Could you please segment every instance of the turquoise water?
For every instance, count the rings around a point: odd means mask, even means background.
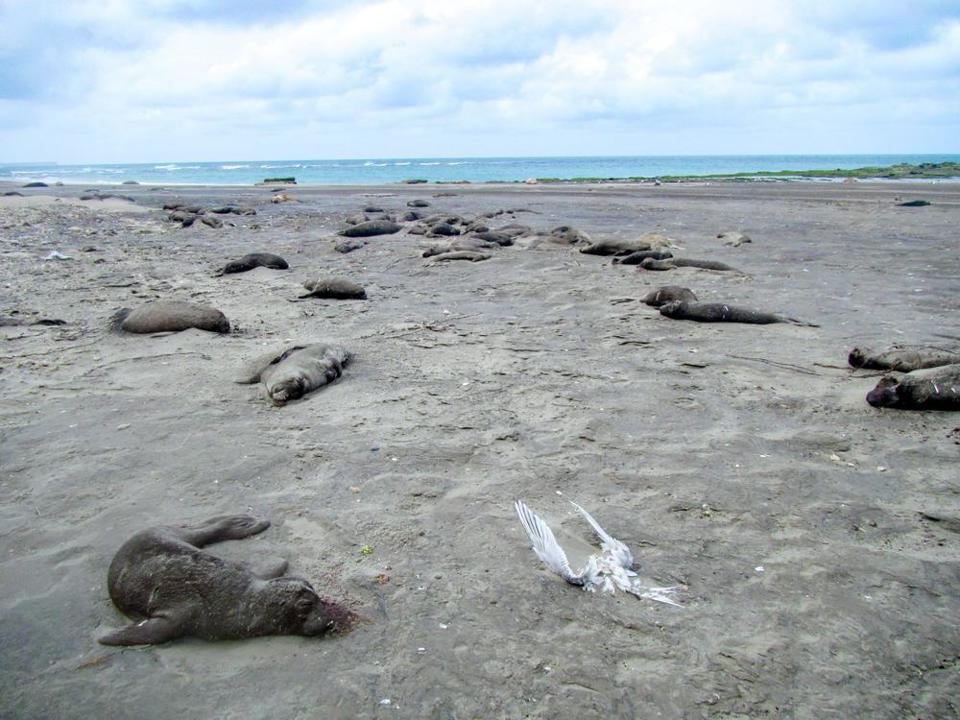
[[[936,155],[805,155],[705,156],[436,158],[271,161],[167,162],[132,164],[60,165],[55,163],[33,164],[0,164],[0,180],[19,182],[41,181],[74,184],[116,184],[131,180],[144,184],[163,184],[250,185],[274,176],[294,176],[299,184],[380,184],[420,178],[430,181],[522,181],[529,178],[553,178],[568,179],[580,177],[618,178],[770,171],[851,168],[909,163],[960,161],[960,154]]]

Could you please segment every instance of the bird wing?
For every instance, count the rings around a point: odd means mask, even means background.
[[[634,560],[631,552],[625,544],[609,535],[589,513],[575,502],[570,501],[573,506],[584,518],[590,525],[601,542],[603,549],[609,551],[616,559],[621,566],[628,570],[632,568],[634,564]]]
[[[515,504],[516,511],[521,522],[529,537],[533,549],[537,556],[546,564],[548,568],[562,577],[571,584],[584,585],[584,574],[577,574],[572,571],[565,553],[556,540],[551,530],[540,517],[521,501],[517,500]]]
[[[647,599],[677,607],[684,607],[671,597],[681,588],[679,586],[642,588],[636,585],[626,590],[640,598]]]

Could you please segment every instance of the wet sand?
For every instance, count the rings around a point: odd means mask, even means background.
[[[0,716],[23,718],[135,717],[406,718],[850,718],[955,717],[960,711],[960,414],[875,410],[863,400],[879,377],[844,367],[850,347],[907,342],[960,346],[960,185],[945,184],[714,183],[654,186],[414,186],[290,188],[299,202],[272,205],[269,188],[121,188],[136,201],[79,201],[82,188],[17,189],[28,198],[0,198],[0,314],[65,319],[67,325],[0,327]],[[331,639],[267,638],[238,642],[180,640],[160,647],[121,649],[99,646],[96,637],[127,622],[106,595],[106,571],[115,550],[138,529],[244,511],[271,519],[273,526],[259,537],[210,547],[215,554],[256,563],[280,556],[324,593],[348,601],[367,619],[352,635]],[[529,209],[489,223],[522,222],[542,231],[566,223],[595,236],[662,232],[676,239],[685,256],[728,262],[746,275],[690,269],[651,273],[557,245],[496,250],[489,261],[433,263],[418,256],[423,238],[403,233],[375,238],[350,255],[332,250],[345,217],[372,203],[401,212],[411,198],[428,199],[432,210],[470,215],[501,208]],[[520,497],[544,517],[577,566],[591,550],[589,530],[566,500],[577,501],[631,548],[651,584],[686,584],[682,610],[621,595],[589,595],[550,574],[535,557],[511,506]],[[336,383],[282,409],[269,406],[258,387],[232,383],[240,364],[271,347],[300,340],[340,340],[357,358]],[[235,328],[226,337],[195,330],[159,336],[119,335],[106,329],[112,311],[159,298],[209,303],[223,310]],[[725,301],[816,322],[820,327],[697,324],[667,319],[638,300],[665,283],[687,285],[705,301]],[[161,204],[180,200],[207,206],[229,202],[255,207],[257,216],[225,216],[235,227],[182,229],[166,221]],[[366,286],[367,301],[295,300],[303,280],[321,273],[343,275]],[[213,277],[226,261],[257,250],[278,253],[292,268]],[[754,243],[731,249],[716,234],[745,231]],[[933,205],[906,209],[896,202],[919,198]],[[71,260],[43,260],[54,249]]]

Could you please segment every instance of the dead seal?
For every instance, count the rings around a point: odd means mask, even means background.
[[[960,363],[960,353],[943,350],[936,348],[914,347],[907,347],[896,345],[885,351],[877,352],[867,348],[853,348],[848,355],[848,363],[855,368],[874,369],[907,372],[922,369],[926,369]]]
[[[427,233],[427,237],[454,236],[459,236],[461,233],[459,229],[448,223],[441,222],[430,226]]]
[[[474,236],[486,242],[494,243],[502,247],[511,246],[514,244],[514,238],[507,234],[496,231],[489,231],[477,231]]]
[[[352,252],[365,246],[365,242],[358,240],[352,240],[348,239],[336,243],[333,249],[337,252],[345,254]]]
[[[247,363],[236,382],[242,384],[262,383],[269,398],[275,405],[282,406],[336,380],[353,356],[341,346],[325,344],[306,344],[292,346],[262,355]]]
[[[271,269],[279,269],[284,270],[289,269],[288,263],[281,257],[277,255],[269,253],[250,253],[237,260],[228,263],[219,271],[219,275],[245,272],[253,269],[257,267],[265,267]]]
[[[459,237],[452,241],[429,246],[424,249],[421,256],[425,258],[436,256],[441,254],[459,251],[464,251],[475,252],[494,247],[499,247],[496,243],[492,243],[475,236],[473,237]]]
[[[259,576],[242,564],[222,559],[202,550],[208,545],[222,541],[242,539],[263,532],[271,525],[268,521],[240,515],[214,518],[200,525],[175,527],[154,527],[138,533],[123,544],[114,557],[108,571],[108,593],[117,609],[138,622],[110,632],[98,639],[101,644],[117,646],[158,644],[182,637],[196,637],[209,640],[249,638],[272,635],[316,636],[349,631],[357,616],[340,604],[319,595],[310,583],[301,578],[284,576],[286,561]]]
[[[727,322],[753,324],[789,323],[809,327],[820,327],[817,325],[791,318],[735,306],[723,303],[707,303],[687,301],[674,301],[659,306],[661,315],[673,319],[688,320],[700,322]]]
[[[369,237],[390,234],[395,234],[401,230],[401,226],[392,221],[379,219],[361,222],[340,231],[338,234],[345,237]]]
[[[672,258],[660,260],[648,258],[641,261],[640,265],[643,269],[648,270],[660,271],[671,270],[680,267],[689,267],[724,272],[732,272],[744,274],[739,270],[722,262],[707,260],[703,260],[688,258]]]
[[[669,285],[661,287],[649,293],[643,298],[642,302],[653,307],[660,307],[671,302],[696,302],[697,298],[693,291],[685,287]]]
[[[534,232],[530,226],[517,223],[511,223],[495,229],[495,232],[508,236],[514,239],[531,234]]]
[[[305,281],[302,285],[309,293],[299,296],[301,299],[309,297],[327,299],[366,299],[367,295],[364,288],[358,284],[345,279],[328,277]]]
[[[748,236],[738,231],[729,231],[727,232],[722,232],[717,235],[717,238],[723,240],[725,245],[733,247],[738,247],[744,244],[752,243],[752,239]]]
[[[672,252],[665,250],[646,250],[632,253],[622,257],[614,257],[612,264],[635,265],[640,265],[645,259],[664,260],[669,259],[673,257]]]
[[[113,329],[133,333],[144,334],[166,332],[175,332],[193,328],[219,333],[230,333],[230,323],[221,311],[211,306],[194,304],[180,301],[152,301],[135,309],[123,308],[114,313],[111,322]]]
[[[879,382],[866,396],[867,401],[872,407],[914,410],[931,410],[960,411],[960,364],[952,364],[939,367],[914,371],[902,376],[885,376]]]
[[[675,242],[669,237],[659,233],[648,233],[636,238],[607,238],[596,241],[590,245],[580,249],[581,253],[600,255],[629,255],[633,253],[651,250],[660,250],[675,246]]]
[[[477,251],[462,250],[439,253],[431,258],[435,261],[442,262],[449,261],[464,260],[474,262],[484,261],[492,257],[489,253],[485,253]]]
[[[548,239],[552,242],[559,244],[564,244],[573,245],[581,243],[590,243],[591,239],[589,235],[571,226],[559,226],[550,230]]]

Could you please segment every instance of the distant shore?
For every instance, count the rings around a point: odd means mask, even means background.
[[[907,163],[875,167],[798,170],[763,171],[702,175],[670,175],[655,177],[599,178],[536,178],[537,182],[575,182],[682,182],[710,180],[723,181],[746,181],[770,179],[789,180],[858,179],[889,180],[903,180],[916,179],[920,180],[941,179],[960,181],[960,163],[952,162],[911,164]]]
[[[111,165],[0,164],[0,180],[23,186],[32,183],[103,186],[143,185],[148,186],[251,187],[276,178],[294,178],[297,186],[391,185],[408,184],[450,185],[498,185],[584,183],[640,183],[747,182],[840,181],[852,179],[960,181],[960,155],[928,155],[693,156],[423,159],[258,161],[115,164]]]

